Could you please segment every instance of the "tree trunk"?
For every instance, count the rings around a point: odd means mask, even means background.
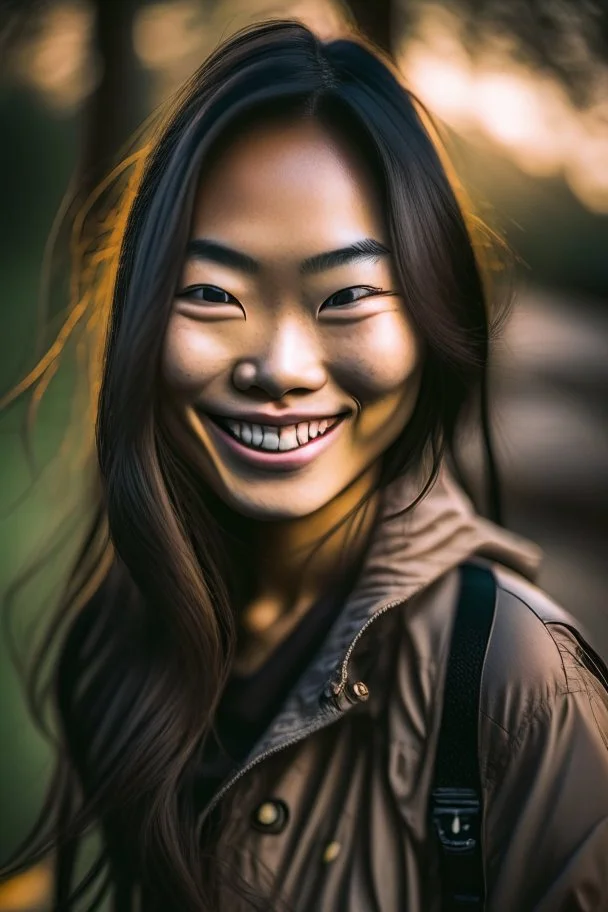
[[[145,116],[145,95],[142,72],[135,57],[132,44],[133,22],[138,6],[138,0],[123,0],[119,3],[95,0],[95,18],[94,51],[101,67],[101,77],[96,88],[87,101],[83,115],[83,130],[82,147],[78,178],[83,189],[93,186],[111,165],[121,146]]]

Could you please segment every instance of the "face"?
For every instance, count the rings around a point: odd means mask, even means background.
[[[258,126],[237,138],[205,167],[197,190],[188,248],[164,342],[163,380],[170,408],[194,445],[202,476],[215,492],[237,512],[260,520],[297,518],[317,512],[372,468],[402,431],[412,413],[419,386],[420,348],[398,287],[378,194],[364,164],[314,120],[307,118],[289,124]]]

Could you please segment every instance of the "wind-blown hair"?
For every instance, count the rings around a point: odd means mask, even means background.
[[[163,417],[160,361],[163,343],[186,242],[198,175],[212,148],[251,119],[282,115],[315,117],[356,144],[368,161],[382,197],[396,270],[407,311],[423,343],[423,370],[419,398],[409,424],[383,457],[381,488],[400,474],[428,465],[428,489],[446,452],[451,452],[467,404],[481,401],[482,423],[488,443],[485,393],[489,343],[487,293],[469,227],[421,105],[403,86],[390,64],[358,38],[322,41],[300,23],[276,21],[242,31],[218,48],[180,91],[140,161],[130,207],[110,229],[112,254],[102,263],[112,288],[96,316],[105,343],[97,385],[96,431],[98,502],[90,529],[68,581],[58,615],[43,650],[60,636],[60,654],[52,669],[50,692],[60,731],[56,772],[38,822],[5,871],[14,874],[56,849],[55,909],[73,909],[84,896],[93,910],[109,890],[116,910],[215,910],[223,868],[196,801],[197,765],[231,666],[235,648],[234,583],[229,574],[228,533],[220,505],[203,484],[188,453],[179,449]],[[78,883],[75,864],[83,834],[98,826],[103,841],[99,856]],[[270,908],[238,884],[230,908]],[[93,302],[101,280],[93,271],[84,287]]]

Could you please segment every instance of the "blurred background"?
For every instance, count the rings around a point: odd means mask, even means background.
[[[0,397],[30,370],[62,322],[61,307],[40,307],[41,291],[49,279],[46,246],[67,191],[97,178],[138,124],[177,88],[219,41],[249,22],[276,16],[296,16],[327,38],[354,24],[394,57],[406,81],[437,120],[458,175],[478,214],[507,241],[515,255],[515,303],[498,348],[493,383],[495,424],[506,497],[506,525],[540,544],[546,554],[539,583],[584,624],[597,651],[608,657],[608,609],[605,596],[608,516],[608,129],[608,7],[600,0],[396,0],[269,2],[250,0],[0,0],[0,290]],[[76,474],[63,479],[43,469],[59,449],[79,378],[72,359],[67,357],[45,392],[31,440],[39,469],[32,469],[23,433],[27,405],[18,400],[0,415],[0,587],[2,591],[54,533],[54,521],[68,499],[85,495]],[[7,858],[35,818],[51,769],[49,747],[33,727],[4,636],[0,644],[0,862]],[[70,557],[59,541],[51,566],[20,593],[15,614],[20,629],[39,622]],[[0,910],[44,910],[47,875],[44,867],[0,889]]]

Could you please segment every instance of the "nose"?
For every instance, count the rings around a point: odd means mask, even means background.
[[[236,388],[242,391],[250,391],[257,388],[273,399],[279,399],[290,392],[301,391],[313,392],[321,388],[327,379],[322,350],[315,337],[314,330],[304,325],[302,320],[292,317],[283,317],[268,328],[266,340],[252,356],[242,360],[234,367],[233,382]]]

